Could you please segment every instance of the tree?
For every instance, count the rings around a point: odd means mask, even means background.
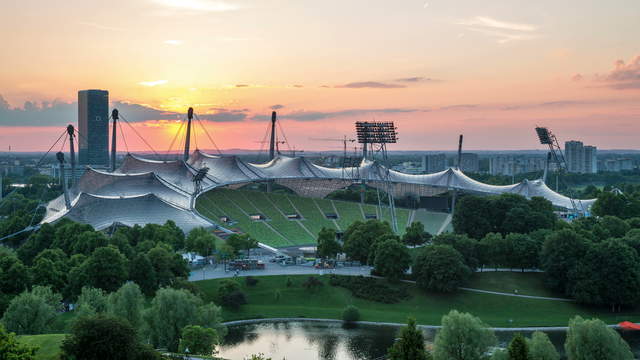
[[[18,259],[13,251],[6,247],[0,246],[0,293],[11,294],[17,294],[28,288],[30,282],[28,270],[21,260]]]
[[[191,293],[185,290],[179,290],[168,288],[161,288],[157,293],[151,303],[151,307],[146,311],[144,315],[152,342],[156,347],[160,346],[167,347],[168,350],[174,352],[178,350],[179,341],[182,329],[186,326],[197,323],[198,308],[201,304],[201,300]]]
[[[511,341],[508,346],[508,355],[509,360],[528,360],[529,356],[528,353],[529,353],[528,346],[526,339],[520,333],[516,333],[513,337]]]
[[[215,351],[215,346],[219,341],[217,333],[214,329],[201,327],[196,325],[187,325],[182,330],[182,334],[179,347],[179,352],[184,353],[200,355],[212,355]]]
[[[84,269],[88,278],[89,285],[93,287],[102,289],[108,292],[116,291],[125,281],[128,276],[128,266],[126,258],[114,247],[100,247],[95,250],[85,263]]]
[[[486,264],[490,264],[496,267],[502,266],[508,263],[509,260],[506,251],[508,251],[508,247],[504,238],[500,233],[489,233],[484,236],[480,242],[482,244],[482,248],[485,252],[484,255]]]
[[[623,195],[616,194],[612,192],[608,191],[604,191],[598,195],[596,202],[593,205],[591,209],[594,215],[601,216],[607,216],[607,215],[619,217],[623,217],[624,215],[626,204],[627,203]]]
[[[61,359],[86,360],[100,359],[113,360],[126,360],[133,359],[138,350],[135,330],[126,320],[114,317],[110,317],[103,315],[83,318],[76,321],[73,325],[70,333],[63,341],[61,346],[62,354]]]
[[[411,256],[405,246],[395,239],[388,239],[377,244],[376,248],[374,264],[376,273],[380,274],[390,280],[397,280],[401,278],[411,265]]]
[[[129,272],[129,279],[139,285],[142,292],[146,295],[151,295],[156,289],[157,283],[155,270],[148,256],[143,253],[137,253],[130,263]]]
[[[450,246],[446,245],[434,245],[425,248],[419,253],[415,260],[413,271],[416,276],[417,284],[421,289],[442,292],[450,292],[454,291],[467,279],[470,274],[469,268],[464,264],[462,255]]]
[[[409,317],[407,325],[400,330],[399,337],[389,349],[387,356],[389,360],[427,360],[431,359],[431,355],[425,350],[424,339],[422,332],[417,328],[415,319]]]
[[[230,236],[227,240],[227,244],[233,247],[236,253],[239,254],[241,250],[246,250],[248,257],[250,253],[250,249],[254,248],[258,246],[257,240],[253,239],[250,235],[245,233],[246,234],[234,234]]]
[[[336,239],[336,233],[334,229],[327,228],[323,227],[318,235],[317,244],[317,253],[320,258],[335,258],[339,252],[343,251],[340,244]]]
[[[541,245],[529,236],[524,234],[517,234],[508,234],[505,239],[511,244],[512,254],[510,265],[511,266],[519,268],[523,270],[537,267],[539,263],[539,256]]]
[[[12,299],[0,322],[4,325],[6,329],[19,335],[29,335],[46,333],[49,329],[56,316],[55,310],[51,305],[47,304],[46,300],[30,292],[24,292]]]
[[[366,222],[357,221],[351,224],[344,233],[343,240],[344,241],[343,250],[350,259],[366,264],[369,260],[373,261],[375,258],[370,256],[372,252],[372,248],[376,242],[394,236],[390,226],[387,222],[383,222],[376,220],[370,220]]]
[[[489,203],[487,199],[479,196],[468,195],[460,198],[456,205],[456,210],[453,216],[452,222],[455,232],[459,234],[466,234],[473,238],[480,239],[493,230],[492,224],[486,215],[489,211]]]
[[[564,347],[568,358],[572,360],[630,360],[634,358],[629,346],[614,329],[607,327],[605,323],[597,319],[585,320],[578,315],[569,321],[569,327]]]
[[[25,264],[30,265],[39,253],[50,247],[54,240],[55,236],[55,229],[54,225],[47,223],[41,225],[40,229],[36,232],[32,233],[26,241],[17,251],[18,256]]]
[[[464,235],[448,233],[443,233],[433,238],[433,244],[442,245],[449,245],[459,252],[463,257],[465,264],[473,271],[478,268],[479,264],[478,255],[479,242]]]
[[[35,360],[35,355],[38,348],[21,343],[16,337],[14,333],[7,332],[4,327],[0,324],[0,360]]]
[[[413,221],[411,225],[407,227],[405,233],[402,238],[403,243],[409,246],[416,246],[421,245],[431,238],[431,234],[425,232],[423,223],[418,221]]]
[[[553,289],[563,292],[568,295],[572,293],[570,281],[570,277],[576,270],[580,260],[586,254],[589,244],[574,231],[569,229],[564,229],[550,234],[546,239],[543,245],[540,257],[542,268],[545,272],[546,283]]]
[[[144,297],[138,285],[132,282],[128,282],[115,292],[109,295],[107,308],[110,315],[126,319],[135,329],[139,329],[142,324],[142,313],[144,306]]]
[[[41,298],[56,311],[62,311],[63,309],[62,297],[59,293],[55,292],[48,286],[33,286],[31,292],[31,293]]]
[[[159,245],[148,251],[147,255],[154,270],[156,281],[155,288],[170,286],[176,276],[173,270],[174,264],[174,260],[171,252],[166,247]]]
[[[555,347],[552,343],[547,335],[543,332],[539,331],[535,331],[532,335],[531,339],[528,340],[529,356],[529,360],[559,360],[560,357]]]
[[[196,253],[201,256],[206,257],[210,256],[217,246],[215,246],[216,238],[212,233],[201,227],[191,229],[185,241],[185,248],[188,252],[192,252]]]
[[[636,251],[619,239],[611,239],[604,242],[595,244],[590,247],[583,259],[579,260],[579,265],[572,276],[572,294],[576,300],[582,303],[600,305],[608,305],[614,311],[621,306],[635,304],[640,298],[640,260]]]
[[[497,340],[491,328],[473,315],[453,310],[443,317],[441,323],[442,327],[437,334],[434,343],[435,350],[434,355],[434,360],[471,360],[482,359],[484,355],[490,347],[496,344]]]
[[[89,307],[97,313],[102,313],[106,312],[107,308],[107,297],[104,291],[101,289],[89,287],[83,287],[76,303],[79,307],[84,305]]]

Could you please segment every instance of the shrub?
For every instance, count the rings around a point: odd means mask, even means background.
[[[401,283],[393,284],[389,284],[386,280],[360,276],[347,276],[331,275],[329,282],[332,286],[342,287],[350,290],[353,296],[364,299],[389,304],[396,303],[409,298],[410,296],[406,285]]]
[[[277,303],[279,301],[281,297],[281,293],[279,289],[276,289],[274,293],[274,298]]]
[[[259,280],[253,277],[249,276],[245,278],[245,283],[246,285],[251,287],[255,286],[258,282]]]
[[[320,287],[324,285],[317,277],[311,276],[310,275],[302,284],[302,286],[306,289],[310,291],[313,291]]]
[[[236,310],[242,305],[247,304],[246,295],[242,292],[238,290],[222,296],[221,302],[223,306]]]
[[[286,280],[286,286],[289,287],[293,286],[293,282],[291,278],[289,277],[287,277]]]
[[[349,305],[344,309],[342,314],[342,318],[346,323],[350,323],[358,321],[360,318],[360,313],[358,308],[352,305]]]

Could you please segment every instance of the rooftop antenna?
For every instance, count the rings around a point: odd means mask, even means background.
[[[71,170],[70,185],[74,185],[75,181],[76,171],[76,164],[75,151],[74,144],[75,130],[73,125],[69,124],[67,127],[67,132],[69,137],[70,155]]]
[[[188,122],[187,126],[185,144],[184,157],[184,161],[188,161],[190,153],[190,145],[191,127],[194,111],[192,107],[189,107],[187,115]]]
[[[56,157],[59,162],[59,168],[61,180],[61,184],[63,188],[63,189],[65,204],[66,209],[69,210],[71,207],[67,184],[65,176],[64,159],[64,153],[60,152],[56,153]]]
[[[113,109],[111,115],[113,123],[112,128],[112,134],[111,161],[111,172],[114,172],[116,167],[116,155],[117,147],[116,149],[117,141],[117,136],[116,138],[117,132],[117,121],[119,118],[119,113],[117,109]]]

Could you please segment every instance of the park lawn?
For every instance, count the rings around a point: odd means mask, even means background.
[[[640,321],[640,311],[613,314],[604,309],[586,308],[570,302],[528,299],[508,296],[474,293],[462,291],[452,294],[439,294],[425,293],[409,283],[411,298],[395,304],[384,304],[353,297],[348,290],[328,285],[328,276],[320,277],[325,285],[315,291],[308,291],[300,285],[308,275],[290,276],[293,282],[293,287],[286,287],[286,276],[276,276],[256,277],[259,281],[255,287],[247,287],[244,282],[244,278],[238,278],[242,290],[247,296],[248,303],[235,312],[224,308],[223,313],[224,321],[261,318],[294,317],[340,319],[343,309],[348,305],[354,305],[360,309],[361,320],[368,321],[405,323],[408,317],[415,317],[419,324],[432,325],[440,324],[442,316],[454,309],[474,314],[492,327],[566,326],[570,318],[576,315],[590,318],[597,317],[610,324],[625,320]],[[202,290],[205,301],[212,301],[215,297],[220,279],[194,282]],[[276,290],[280,291],[280,298],[276,301]]]
[[[519,295],[527,295],[547,297],[558,297],[562,298],[567,296],[552,291],[545,286],[544,281],[544,273],[524,272],[503,272],[487,271],[474,273],[470,280],[465,286],[471,288],[491,291],[502,292],[513,294],[517,288]]]
[[[53,360],[59,358],[61,344],[66,334],[44,334],[42,335],[27,335],[19,337],[19,341],[26,344],[39,347],[35,359],[38,360]]]

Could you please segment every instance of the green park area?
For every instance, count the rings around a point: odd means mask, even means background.
[[[640,321],[640,311],[612,313],[606,309],[585,307],[569,302],[477,293],[466,291],[459,291],[449,294],[427,293],[419,289],[413,284],[401,284],[406,287],[411,297],[396,303],[388,304],[357,298],[347,289],[329,285],[329,276],[319,276],[323,284],[310,291],[301,285],[309,276],[299,275],[297,276],[270,276],[256,277],[258,281],[257,285],[249,286],[239,278],[241,289],[246,295],[248,303],[237,310],[224,309],[223,316],[226,321],[245,319],[286,317],[295,317],[341,319],[342,312],[347,305],[354,305],[360,310],[361,320],[366,321],[405,323],[408,317],[415,317],[419,324],[438,325],[443,315],[453,309],[474,314],[493,327],[566,326],[569,319],[576,315],[590,318],[597,317],[610,324],[617,323],[625,320]],[[541,274],[488,272],[476,274],[466,286],[485,290],[511,292],[515,289],[519,289],[519,293],[537,296],[555,296],[543,287]],[[206,302],[216,298],[218,285],[222,279],[196,281],[197,288],[201,289]],[[287,278],[291,279],[291,284],[287,287]]]
[[[36,360],[57,360],[60,350],[60,346],[66,334],[43,334],[41,335],[27,335],[19,337],[20,342],[33,346],[38,347],[38,350],[36,354]]]

